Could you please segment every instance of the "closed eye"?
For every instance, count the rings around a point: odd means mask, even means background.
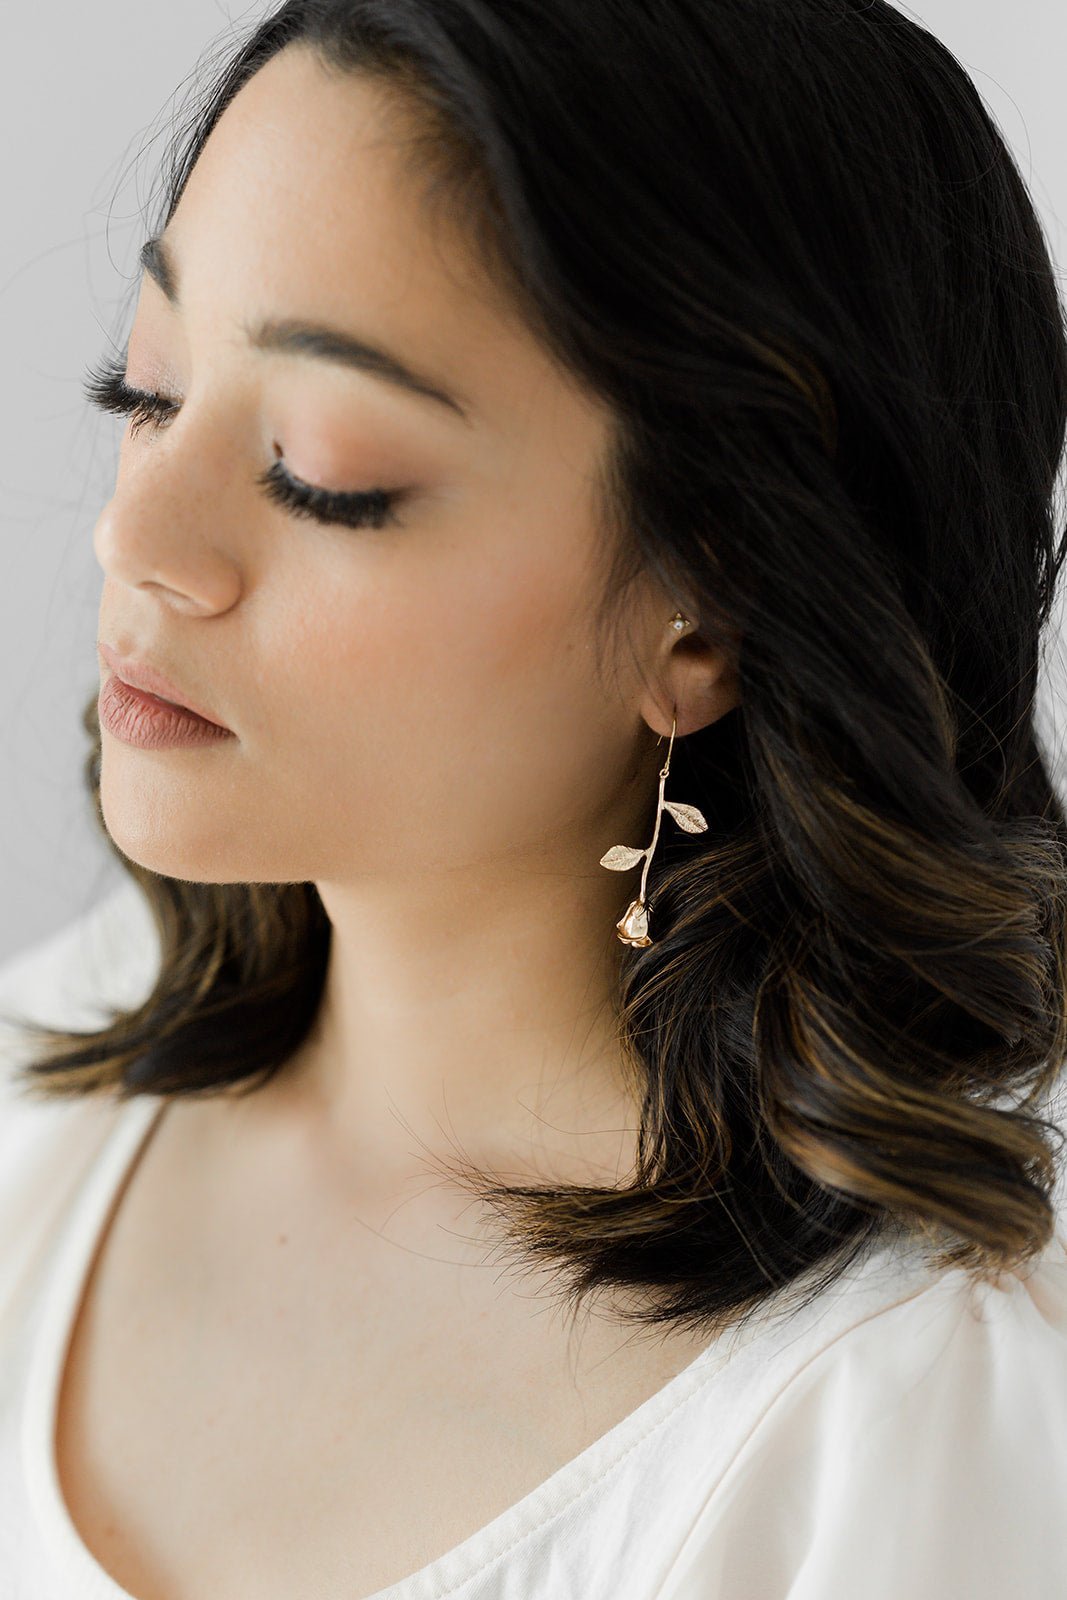
[[[325,523],[355,527],[370,526],[379,529],[387,523],[399,523],[394,509],[404,498],[404,491],[377,488],[369,491],[334,491],[311,485],[291,475],[279,458],[255,480],[271,499],[298,515]],[[89,403],[102,410],[130,418],[130,435],[149,424],[156,432],[181,409],[178,403],[159,395],[130,387],[120,364],[109,356],[87,371],[82,390]]]

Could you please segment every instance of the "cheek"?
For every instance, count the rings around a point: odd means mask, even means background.
[[[418,695],[433,705],[446,690],[456,708],[469,697],[474,705],[498,694],[529,694],[538,680],[554,680],[578,644],[583,626],[580,574],[574,556],[580,539],[548,541],[543,524],[523,525],[500,513],[485,528],[459,513],[454,530],[443,519],[429,536],[404,541],[401,533],[392,549],[376,551],[373,563],[357,562],[347,573],[336,569],[318,580],[319,595],[302,630],[306,647],[319,663],[319,677],[341,676],[352,684],[389,684],[408,705]]]
[[[575,647],[580,626],[575,576],[550,548],[532,538],[525,547],[499,539],[462,558],[457,553],[447,569],[442,566],[430,580],[411,587],[398,606],[400,649],[392,652],[400,680],[411,694],[428,694],[432,700],[447,685],[454,717],[502,716],[556,702],[575,672]]]
[[[273,640],[259,640],[258,657],[277,662],[277,693],[268,740],[286,746],[285,765],[306,813],[308,796],[324,829],[352,831],[386,853],[439,848],[443,860],[480,842],[490,848],[540,836],[574,810],[575,796],[596,793],[598,764],[606,756],[603,696],[594,683],[587,573],[576,558],[583,535],[543,516],[537,524],[477,526],[373,548],[354,546],[354,560],[327,560],[312,573],[306,563],[275,596]]]

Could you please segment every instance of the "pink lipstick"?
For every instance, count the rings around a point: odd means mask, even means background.
[[[213,716],[206,705],[193,705],[185,692],[148,661],[121,654],[102,641],[98,641],[99,655],[111,674],[102,684],[98,699],[98,712],[101,725],[124,742],[142,748],[171,748],[212,744],[236,736]]]
[[[98,713],[101,726],[125,743],[145,749],[172,748],[213,744],[236,737],[231,731],[214,723],[183,707],[172,705],[153,695],[129,685],[112,672],[102,685],[98,700]]]

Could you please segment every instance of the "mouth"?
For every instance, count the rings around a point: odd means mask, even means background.
[[[130,685],[115,672],[109,672],[103,679],[97,702],[97,712],[101,728],[122,742],[141,749],[162,750],[197,748],[236,739],[232,731],[202,717],[179,702],[170,701]]]
[[[156,706],[177,712],[186,717],[194,717],[213,726],[220,726],[203,717],[189,706],[143,690],[116,673],[111,675],[119,685],[139,698],[149,702]]]
[[[193,699],[186,697],[183,690],[149,662],[121,654],[102,642],[98,642],[98,648],[102,659],[113,675],[128,688],[146,696],[171,710],[191,715],[212,726],[227,732],[231,731],[214,713]]]

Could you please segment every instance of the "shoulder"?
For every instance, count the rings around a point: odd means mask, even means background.
[[[159,970],[160,946],[152,916],[137,886],[130,879],[89,909],[0,964],[0,1176],[30,1141],[34,1130],[71,1120],[94,1121],[102,1108],[117,1103],[99,1095],[51,1098],[23,1079],[19,1071],[33,1055],[37,1041],[26,1023],[88,1031],[106,1024],[114,1008],[127,1008],[146,996]]]
[[[18,1027],[23,1019],[87,1029],[105,1021],[109,1005],[128,1005],[143,996],[159,968],[160,948],[154,921],[142,893],[132,880],[126,880],[89,909],[64,923],[56,930],[0,963],[0,1044],[6,1060],[15,1059],[28,1043]]]
[[[786,1347],[772,1352],[780,1371],[701,1500],[691,1529],[656,1600],[729,1600],[740,1594],[765,1600],[939,1600],[963,1594],[970,1600],[1002,1600],[1005,1595],[1067,1592],[1067,1241],[1061,1210],[1056,1234],[1037,1258],[992,1282],[975,1281],[961,1269],[912,1275],[910,1292],[849,1318],[847,1289],[836,1306],[826,1339],[805,1328],[791,1357]]]
[[[0,963],[0,1332],[47,1250],[48,1243],[73,1202],[83,1178],[123,1112],[123,1104],[114,1096],[46,1097],[23,1081],[18,1071],[33,1054],[34,1039],[21,1025],[27,1021],[86,1030],[106,1022],[109,1006],[126,1006],[146,994],[158,967],[159,945],[139,892],[131,882],[45,938]]]

